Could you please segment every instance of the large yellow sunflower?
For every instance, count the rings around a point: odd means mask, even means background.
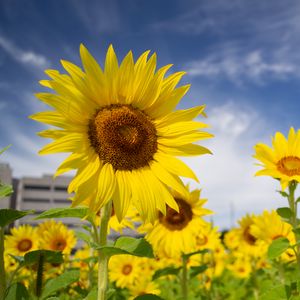
[[[266,145],[261,143],[256,145],[255,148],[256,153],[254,157],[262,162],[262,164],[258,164],[264,168],[255,174],[256,176],[263,175],[267,175],[280,180],[281,184],[283,190],[286,189],[290,182],[294,180],[300,183],[300,130],[295,132],[294,128],[290,128],[287,140],[281,132],[277,132],[272,140],[273,149]]]
[[[7,235],[5,239],[5,249],[6,253],[7,253],[18,256],[22,256],[31,251],[37,250],[39,246],[39,241],[37,233],[36,228],[33,227],[28,225],[21,225],[21,226],[14,228],[11,229],[11,235]]]
[[[197,237],[200,235],[203,228],[207,226],[207,222],[202,217],[212,212],[209,210],[202,207],[208,201],[205,199],[200,199],[200,190],[194,190],[186,197],[174,192],[174,199],[177,203],[179,207],[179,213],[169,206],[167,209],[166,216],[160,213],[158,220],[156,220],[153,226],[145,227],[148,232],[145,237],[152,245],[155,251],[160,255],[172,258],[180,258],[181,254],[192,252],[197,250]]]
[[[188,156],[209,153],[208,149],[193,143],[213,135],[200,130],[208,125],[193,119],[204,113],[204,106],[198,106],[188,109],[173,111],[190,86],[176,87],[185,72],[179,72],[165,76],[171,65],[164,66],[156,71],[156,53],[148,59],[149,51],[144,52],[135,62],[130,51],[119,65],[113,46],[109,46],[103,71],[99,65],[85,47],[81,44],[80,51],[83,69],[67,61],[62,61],[62,65],[69,74],[61,74],[55,70],[47,70],[46,74],[52,79],[40,81],[42,85],[54,90],[55,93],[40,93],[36,95],[40,100],[54,108],[54,110],[37,113],[30,118],[59,128],[42,131],[39,136],[55,139],[40,151],[40,155],[62,152],[72,153],[58,168],[56,176],[75,168],[77,172],[69,187],[68,192],[77,192],[72,205],[77,206],[88,198],[90,208],[95,212],[112,198],[116,214],[121,221],[132,201],[144,219],[153,221],[157,216],[157,209],[165,215],[166,205],[178,211],[178,207],[167,187],[168,186],[186,196],[187,192],[179,176],[197,179],[193,171],[174,156]]]

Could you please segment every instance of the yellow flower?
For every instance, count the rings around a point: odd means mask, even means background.
[[[241,252],[247,255],[258,257],[262,257],[266,255],[267,249],[267,245],[260,239],[259,239],[251,233],[252,228],[254,223],[255,216],[253,215],[248,215],[247,213],[247,215],[240,219],[239,222],[240,227],[236,229],[235,234],[237,235],[238,241],[238,246],[236,250]]]
[[[197,237],[196,235],[196,240],[197,248],[201,250],[202,249],[208,249],[213,250],[218,246],[221,244],[220,235],[220,233],[218,232],[216,227],[212,227],[211,224],[206,225],[208,226],[203,226],[201,231]]]
[[[148,230],[148,232],[145,237],[152,245],[155,251],[161,255],[172,258],[176,258],[180,257],[182,253],[189,253],[197,250],[197,242],[196,238],[200,233],[204,226],[207,226],[207,222],[202,219],[202,216],[212,213],[210,210],[203,208],[203,205],[208,201],[205,199],[200,199],[200,190],[193,190],[186,198],[175,192],[174,193],[174,199],[177,203],[179,207],[179,213],[170,207],[167,207],[167,212],[165,216],[160,213],[157,221]]]
[[[36,229],[28,225],[22,225],[14,229],[13,227],[11,230],[11,235],[6,236],[5,245],[6,250],[5,248],[6,253],[7,253],[18,256],[22,256],[31,251],[37,250],[39,246],[39,240]]]
[[[272,210],[271,212],[265,211],[260,215],[253,218],[254,222],[250,230],[250,234],[254,236],[255,238],[263,241],[267,243],[267,244],[271,244],[273,240],[282,237],[288,238],[292,244],[295,240],[295,237],[292,231],[292,226],[289,224],[283,221],[276,211]]]
[[[146,278],[145,276],[141,276],[143,277],[139,277],[139,278],[134,285],[129,288],[130,294],[129,300],[133,300],[137,297],[142,295],[149,294],[159,295],[160,293],[159,287],[158,287],[157,283],[151,281],[151,277]]]
[[[73,231],[68,229],[62,222],[55,222],[54,220],[50,220],[45,222],[38,230],[40,235],[40,246],[42,249],[58,251],[62,251],[63,254],[70,254],[72,250],[76,243],[76,239]]]
[[[185,195],[187,192],[179,176],[197,179],[193,171],[174,156],[186,156],[210,153],[208,149],[193,143],[213,136],[201,130],[208,126],[202,122],[192,120],[204,112],[204,106],[199,106],[189,109],[173,111],[190,86],[188,85],[175,88],[185,72],[178,72],[164,77],[171,65],[165,66],[156,71],[156,53],[148,59],[149,50],[145,52],[134,62],[132,52],[129,52],[120,64],[111,45],[107,52],[103,71],[85,47],[81,44],[80,53],[84,70],[69,62],[62,60],[62,65],[69,74],[61,74],[55,70],[45,71],[52,80],[43,80],[41,84],[53,89],[55,93],[38,93],[37,98],[55,109],[30,116],[32,119],[60,128],[42,131],[40,136],[55,140],[43,148],[39,154],[49,154],[61,152],[68,152],[72,154],[57,169],[56,176],[75,168],[77,172],[68,189],[69,193],[76,192],[72,205],[76,206],[87,200],[92,211],[97,211],[112,198],[119,221],[125,216],[130,203],[134,204],[144,220],[155,221],[158,210],[165,214],[167,205],[177,211],[178,207],[167,187],[168,186]]]
[[[246,257],[243,258],[241,257],[236,259],[235,260],[232,264],[228,265],[227,266],[227,267],[234,275],[235,276],[239,278],[248,278],[252,271],[252,268],[250,260]]]
[[[123,288],[128,287],[126,288],[131,288],[135,283],[139,277],[143,276],[142,269],[139,262],[139,258],[134,256],[128,255],[118,255],[112,257],[109,262],[109,275],[110,281],[114,281],[118,287]]]
[[[261,175],[265,175],[270,176],[274,178],[279,179],[283,190],[286,189],[290,182],[294,180],[300,183],[300,130],[295,132],[294,128],[290,128],[287,140],[281,132],[277,132],[272,140],[273,149],[266,145],[261,143],[256,145],[255,148],[256,153],[255,153],[254,157],[259,160],[263,164],[258,164],[264,168],[255,174],[257,176]]]

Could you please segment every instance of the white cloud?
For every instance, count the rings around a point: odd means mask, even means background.
[[[7,39],[2,36],[0,36],[0,47],[2,47],[4,51],[5,51],[16,61],[28,66],[32,66],[36,67],[40,69],[44,69],[48,67],[50,63],[47,59],[47,58],[42,55],[29,50],[25,50],[20,48],[14,44],[14,43]]]
[[[187,72],[189,76],[202,76],[212,78],[224,77],[238,84],[242,83],[245,79],[251,80],[257,83],[262,83],[266,80],[271,78],[282,79],[286,79],[289,75],[296,76],[300,75],[300,70],[293,63],[288,61],[286,55],[278,59],[278,55],[273,54],[263,55],[261,50],[254,50],[244,53],[244,49],[236,47],[237,48],[224,49],[221,51],[210,54],[202,59],[195,60],[187,64]]]
[[[213,217],[215,224],[225,228],[232,225],[231,215],[234,209],[234,222],[246,213],[258,213],[266,209],[274,208],[285,205],[284,201],[275,190],[279,189],[279,185],[273,179],[265,177],[254,177],[255,172],[260,168],[254,165],[256,162],[252,156],[254,154],[253,147],[256,143],[261,142],[270,143],[269,138],[273,133],[258,113],[246,107],[236,107],[232,101],[226,104],[212,109],[206,122],[212,125],[211,131],[216,137],[203,143],[213,152],[212,156],[207,155],[193,158],[185,158],[185,160],[196,173],[200,181],[200,185],[204,197],[208,199],[207,207],[213,210],[215,213]],[[200,187],[195,183],[191,183],[192,187]]]

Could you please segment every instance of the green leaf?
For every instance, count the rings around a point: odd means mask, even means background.
[[[73,270],[71,271],[67,271],[55,278],[48,281],[45,286],[42,295],[42,299],[45,299],[54,293],[61,289],[65,288],[71,284],[79,280],[80,272],[77,270]]]
[[[94,290],[91,290],[89,294],[88,294],[86,298],[83,299],[86,300],[97,300],[97,289],[92,289]]]
[[[44,262],[52,263],[56,264],[60,264],[64,262],[62,252],[58,251],[44,250],[34,250],[36,251],[32,251],[25,254],[23,264],[26,265],[32,265],[38,262],[41,255],[45,256],[44,257]]]
[[[289,240],[286,238],[280,237],[282,238],[275,239],[269,247],[268,250],[268,255],[269,259],[274,259],[280,256],[283,252],[287,250],[290,246]]]
[[[0,151],[0,155],[4,152],[11,147],[11,144],[7,146],[6,147],[1,149]]]
[[[0,198],[9,196],[13,193],[13,189],[11,185],[6,185],[0,184]]]
[[[289,194],[283,191],[282,191],[278,190],[280,191],[276,191],[282,195],[280,196],[282,196],[286,198],[290,197],[289,196]]]
[[[196,276],[201,273],[202,273],[207,270],[208,266],[206,264],[204,265],[191,267],[191,271],[190,276],[192,278]]]
[[[180,271],[183,268],[181,267],[176,268],[174,267],[165,267],[167,268],[160,269],[155,272],[152,277],[152,280],[155,280],[163,276],[172,275],[178,275]]]
[[[95,247],[96,250],[100,250],[103,254],[110,256],[123,254],[127,254],[142,257],[154,258],[153,250],[150,244],[143,238],[123,237],[119,237],[116,241],[113,246],[106,246],[102,247],[98,246]]]
[[[4,227],[14,222],[14,221],[34,212],[33,210],[27,211],[20,211],[12,209],[0,209],[0,227]]]
[[[152,294],[146,294],[144,295],[139,296],[135,298],[133,299],[135,300],[163,300],[162,298],[156,295]]]
[[[290,290],[288,286],[284,285],[280,285],[271,289],[265,293],[261,295],[260,300],[285,300],[290,299]]]
[[[68,217],[75,218],[83,218],[87,215],[88,211],[88,208],[84,207],[77,207],[75,208],[56,208],[50,209],[42,213],[34,219],[36,219],[36,220],[40,219],[51,218],[64,218]]]
[[[90,235],[87,234],[81,231],[75,231],[75,234],[77,238],[83,241],[89,245],[91,241],[91,239]]]
[[[16,284],[11,285],[8,290],[7,294],[5,298],[5,300],[29,300],[29,295],[27,290],[23,284],[19,283],[14,283]]]
[[[205,254],[209,252],[209,251],[208,249],[205,249],[201,250],[185,254],[183,254],[183,258],[187,259],[192,256],[198,254]]]
[[[288,207],[282,207],[280,208],[279,208],[276,210],[278,214],[279,215],[283,218],[288,219],[292,216],[292,212],[290,208]]]

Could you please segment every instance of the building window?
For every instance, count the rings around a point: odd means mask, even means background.
[[[71,204],[72,201],[67,199],[54,199],[54,201],[53,199],[54,203],[64,203]]]
[[[24,185],[24,189],[27,190],[50,190],[50,186],[36,185]]]
[[[23,202],[39,202],[48,203],[49,201],[49,199],[34,198],[23,198]]]
[[[67,192],[67,186],[55,186],[54,189],[56,191],[62,191]]]

